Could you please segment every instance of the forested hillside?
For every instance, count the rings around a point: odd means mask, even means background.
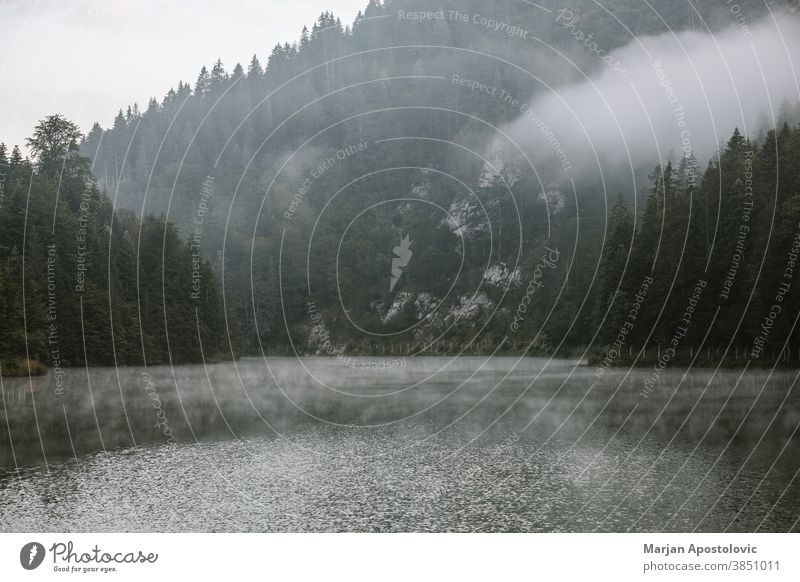
[[[96,124],[80,143],[81,154],[90,158],[96,186],[82,165],[73,190],[12,154],[5,204],[24,209],[0,235],[8,254],[3,301],[14,301],[12,329],[21,330],[21,217],[28,217],[26,272],[33,271],[28,329],[44,323],[47,284],[45,246],[55,212],[58,262],[74,268],[74,233],[79,224],[81,185],[90,184],[92,211],[87,238],[97,242],[90,259],[91,290],[59,296],[59,329],[78,330],[81,300],[93,304],[86,351],[104,362],[137,360],[143,347],[157,361],[197,358],[196,326],[199,321],[206,354],[230,353],[226,331],[233,330],[234,353],[333,353],[369,350],[415,352],[457,351],[464,344],[484,350],[534,347],[547,353],[583,345],[602,355],[671,345],[684,351],[735,346],[738,356],[753,348],[773,304],[797,232],[800,143],[796,106],[785,105],[776,130],[756,136],[734,135],[702,173],[695,170],[696,161],[675,155],[634,171],[649,179],[650,189],[635,191],[613,170],[600,179],[590,172],[566,177],[558,160],[529,160],[501,128],[521,115],[521,103],[550,87],[566,84],[605,64],[559,19],[560,3],[372,1],[350,27],[326,12],[294,42],[276,45],[267,56],[228,68],[218,61],[158,99],[122,110],[107,130]],[[591,27],[594,42],[609,52],[639,36],[674,30],[712,30],[735,23],[725,3],[701,3],[694,13],[683,0],[660,1],[657,13],[633,2],[579,0],[567,7]],[[796,298],[770,324],[765,353],[779,352],[793,327]],[[196,318],[190,267],[198,251],[211,260],[202,262],[203,305]],[[778,3],[741,0],[740,9],[753,20]],[[45,336],[31,335],[28,346],[41,357],[46,351]],[[63,357],[71,363],[83,362],[83,346],[75,345]],[[683,314],[692,311],[676,341],[677,314]],[[137,332],[140,309],[147,345],[140,347]],[[58,289],[74,287],[72,273],[64,274]],[[7,351],[26,345],[9,335]],[[32,193],[41,203],[27,203],[27,183]],[[219,311],[223,298],[228,330]]]
[[[194,255],[188,240],[171,221],[147,214],[141,221],[132,211],[114,209],[108,197],[99,190],[90,171],[90,160],[78,154],[78,127],[57,114],[42,120],[27,143],[35,161],[24,160],[17,146],[10,152],[0,143],[0,256],[0,363],[5,374],[41,371],[44,363],[56,370],[68,366],[201,361],[201,339],[206,358],[220,358],[229,355],[218,283],[207,260]]]
[[[654,170],[652,186],[632,238],[634,216],[622,198],[614,207],[601,269],[595,314],[594,328],[600,330],[599,344],[612,346],[621,341],[625,347],[658,346],[696,353],[699,348],[730,351],[727,357],[775,362],[779,356],[797,362],[800,332],[795,325],[800,309],[796,264],[800,247],[800,128],[784,124],[778,131],[770,130],[762,143],[747,139],[737,130],[694,186],[686,177],[684,164],[676,168],[671,162]]]

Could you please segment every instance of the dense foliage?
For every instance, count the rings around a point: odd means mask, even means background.
[[[604,272],[598,290],[595,327],[600,330],[601,344],[613,344],[624,328],[627,346],[674,346],[685,351],[709,348],[730,350],[727,356],[774,362],[779,356],[796,362],[800,345],[800,331],[796,326],[800,305],[797,300],[796,262],[800,248],[800,128],[784,125],[778,131],[770,130],[761,144],[743,137],[737,130],[694,185],[686,176],[686,164],[674,169],[671,162],[654,170],[652,191],[648,194],[634,234],[632,213],[621,198],[613,210],[602,267]],[[652,278],[636,320],[629,318],[644,280]]]
[[[228,353],[218,284],[207,260],[193,257],[193,249],[174,224],[162,217],[146,216],[141,220],[131,211],[115,211],[109,198],[100,192],[90,171],[90,160],[78,154],[78,126],[55,114],[40,122],[28,144],[36,161],[25,160],[16,146],[10,153],[0,144],[0,175],[2,190],[0,217],[0,357],[5,373],[24,371],[35,362],[46,362],[52,366],[101,365],[200,361],[201,339],[206,357],[215,358]],[[192,287],[200,278],[199,293]]]

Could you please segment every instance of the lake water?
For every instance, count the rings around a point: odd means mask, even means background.
[[[594,369],[571,361],[530,358],[430,358],[397,361],[275,358],[202,366],[67,370],[62,394],[58,394],[54,378],[3,379],[0,415],[0,531],[797,531],[800,512],[800,452],[795,434],[800,418],[795,372],[668,370],[646,399],[640,394],[651,369],[613,370],[598,379]]]

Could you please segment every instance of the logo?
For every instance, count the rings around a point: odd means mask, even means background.
[[[23,568],[27,570],[33,570],[40,566],[45,557],[45,549],[43,545],[37,542],[29,542],[23,546],[20,552],[20,562]]]
[[[413,254],[409,247],[413,241],[410,241],[408,235],[400,239],[400,245],[394,247],[393,250],[395,256],[392,260],[390,290],[392,292],[403,273],[403,268],[407,266]]]

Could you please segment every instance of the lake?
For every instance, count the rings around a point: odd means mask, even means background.
[[[611,369],[598,377],[596,370],[574,361],[508,357],[423,357],[393,360],[316,358],[251,359],[204,366],[67,369],[62,385],[52,377],[3,378],[0,417],[0,531],[282,531],[800,531],[800,452],[796,435],[800,414],[795,372],[759,370],[665,370],[650,392],[643,389],[653,369]]]

